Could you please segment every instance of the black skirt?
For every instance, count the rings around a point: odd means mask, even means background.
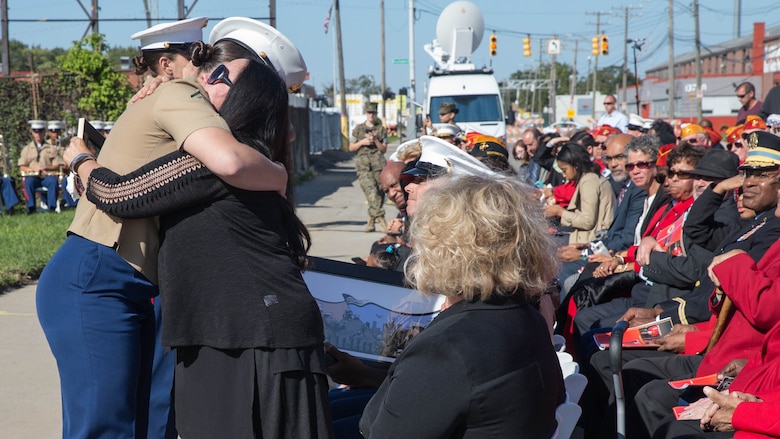
[[[223,350],[200,346],[176,348],[175,390],[176,428],[182,439],[223,437],[231,438],[333,438],[327,395],[328,387],[324,362],[324,351],[320,346],[295,349],[237,349]]]

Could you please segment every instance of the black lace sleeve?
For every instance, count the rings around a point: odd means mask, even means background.
[[[176,151],[153,161],[126,175],[119,175],[105,167],[94,169],[90,175],[86,197],[102,211],[119,218],[130,219],[164,215],[188,207],[211,201],[229,194],[227,186],[198,160],[187,153]]]

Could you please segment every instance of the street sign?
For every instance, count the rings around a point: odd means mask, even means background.
[[[561,48],[561,44],[560,40],[556,39],[552,39],[548,41],[547,52],[550,55],[559,55],[560,53]]]
[[[393,59],[393,64],[398,65],[405,65],[409,64],[409,60],[408,58],[405,58],[401,59]]]
[[[575,116],[575,111],[572,109],[568,109],[567,112],[567,116],[569,119],[573,119]]]

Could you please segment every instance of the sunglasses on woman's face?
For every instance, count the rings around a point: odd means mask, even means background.
[[[212,72],[207,80],[208,85],[213,85],[217,83],[223,83],[229,87],[233,87],[233,83],[229,77],[229,71],[227,67],[223,64],[221,64]]]
[[[672,170],[670,169],[667,174],[667,178],[671,179],[676,177],[676,178],[680,180],[684,180],[691,179],[695,177],[694,173],[693,175],[689,170],[682,170],[678,171]]]
[[[643,170],[649,169],[652,166],[654,166],[654,163],[646,161],[639,161],[641,162],[631,163],[627,163],[625,166],[626,170],[629,172],[633,171],[636,168]]]

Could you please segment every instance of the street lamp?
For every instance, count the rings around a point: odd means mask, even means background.
[[[645,39],[644,38],[640,39],[627,39],[627,43],[632,44],[632,48],[634,61],[635,81],[635,93],[636,98],[637,114],[641,116],[640,109],[639,81],[638,75],[637,64],[637,50],[641,51],[642,47],[645,43]]]

